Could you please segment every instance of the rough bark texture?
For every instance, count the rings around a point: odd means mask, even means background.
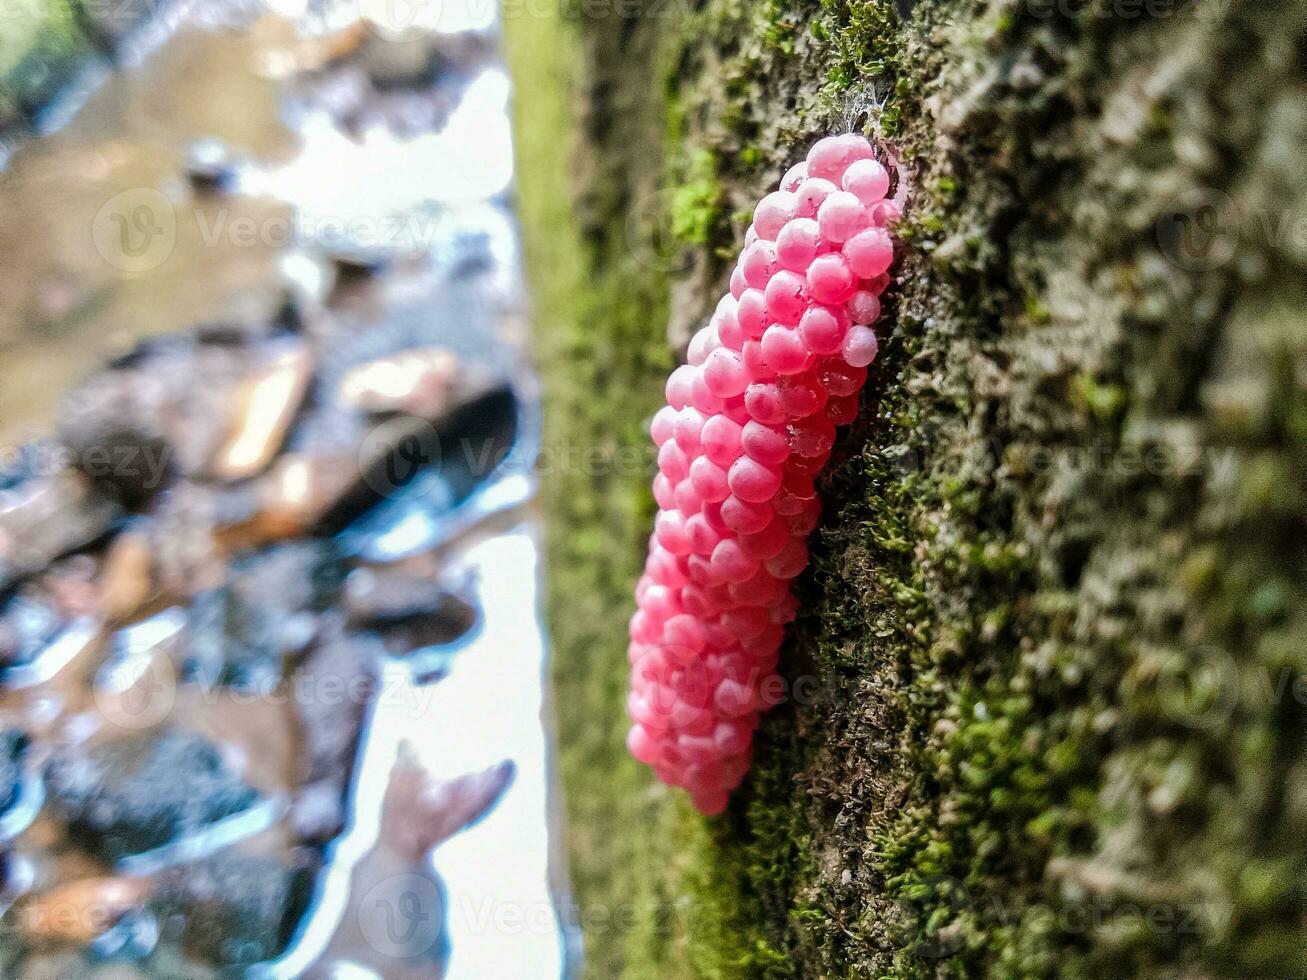
[[[1303,491],[1307,488],[1307,5],[1289,0],[961,0],[866,2],[611,2],[507,17],[517,75],[523,207],[547,394],[552,623],[577,895],[593,976],[1302,976],[1307,974],[1307,626]],[[816,137],[853,126],[901,154],[913,191],[874,380],[822,486],[826,507],[783,662],[799,697],[767,718],[752,774],[724,819],[705,826],[622,756],[625,620],[651,514],[646,454],[629,465],[678,346],[719,297],[753,204]],[[601,466],[575,463],[592,446]]]

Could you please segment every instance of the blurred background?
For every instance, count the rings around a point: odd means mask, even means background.
[[[27,978],[353,978],[1307,977],[1307,576],[1302,499],[1307,488],[1307,6],[1246,0],[256,0],[0,0],[0,846],[0,975]],[[875,363],[859,409],[818,484],[823,508],[779,666],[787,694],[755,734],[751,773],[722,816],[706,821],[626,754],[627,627],[653,515],[650,427],[668,376],[723,294],[758,200],[822,136],[853,130],[871,138],[908,188]]]
[[[37,3],[4,6],[0,99],[4,252],[12,275],[0,315],[0,683],[3,687],[3,875],[0,972],[11,977],[316,977],[563,976],[576,961],[576,942],[557,911],[567,880],[550,814],[557,805],[549,757],[533,461],[539,426],[512,193],[509,94],[496,6]]]

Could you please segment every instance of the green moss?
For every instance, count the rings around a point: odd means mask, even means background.
[[[541,352],[544,377],[580,379],[574,395],[547,404],[559,429],[634,440],[666,366],[663,321],[695,319],[717,299],[755,199],[818,135],[852,126],[893,141],[917,188],[901,235],[908,244],[882,329],[882,353],[857,420],[821,483],[825,509],[782,663],[791,681],[815,681],[809,695],[770,714],[758,734],[754,770],[724,819],[708,828],[648,785],[621,756],[620,723],[594,723],[604,711],[620,712],[623,603],[650,511],[642,481],[552,482],[553,562],[571,562],[550,594],[561,692],[587,713],[563,732],[593,749],[564,757],[573,822],[583,821],[574,864],[578,893],[652,889],[702,912],[667,935],[645,928],[591,936],[595,976],[896,976],[1304,975],[1307,807],[1303,805],[1307,708],[1258,680],[1269,670],[1302,677],[1304,639],[1301,493],[1307,413],[1293,366],[1307,357],[1301,256],[1285,241],[1240,242],[1240,263],[1191,269],[1164,234],[1181,191],[1230,192],[1245,214],[1307,198],[1295,155],[1266,135],[1271,114],[1288,133],[1307,134],[1307,118],[1292,107],[1295,44],[1305,30],[1296,13],[1235,1],[1213,25],[1193,19],[1042,18],[1001,5],[917,4],[914,22],[902,25],[887,2],[755,4],[710,0],[682,23],[660,22],[659,83],[636,78],[637,90],[667,92],[664,114],[645,129],[666,142],[642,175],[624,141],[588,124],[588,151],[620,162],[621,188],[674,174],[673,212],[694,254],[679,310],[667,303],[662,273],[622,261],[609,217],[584,230],[582,256],[558,301],[569,354],[594,361],[625,390],[620,400],[592,367]],[[1139,139],[1115,135],[1134,117],[1119,108],[1157,97],[1139,118]],[[611,843],[625,820],[649,846]]]
[[[683,243],[700,246],[707,245],[721,216],[721,190],[716,177],[716,157],[710,150],[700,150],[692,154],[682,177],[672,180],[671,189],[672,198],[670,216],[672,232]]]

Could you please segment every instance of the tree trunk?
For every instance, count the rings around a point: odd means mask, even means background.
[[[1307,95],[1307,5],[1295,0],[939,0],[932,2],[597,0],[562,9],[505,9],[516,75],[522,204],[546,396],[545,497],[552,523],[550,593],[577,905],[593,977],[1307,975],[1307,575],[1303,498],[1307,476]],[[652,514],[643,428],[679,347],[721,296],[753,204],[818,137],[854,127],[901,156],[912,193],[871,383],[821,485],[825,510],[782,661],[794,695],[763,724],[751,774],[724,818],[705,825],[624,757],[625,621]]]

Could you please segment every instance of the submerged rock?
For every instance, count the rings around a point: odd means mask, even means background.
[[[0,814],[5,813],[17,803],[22,793],[24,774],[24,764],[27,754],[29,740],[26,734],[16,729],[8,729],[0,733]]]
[[[27,663],[52,641],[67,622],[53,597],[44,591],[29,584],[19,588],[12,597],[0,604],[0,668]]]
[[[95,490],[86,477],[71,469],[61,469],[47,476],[36,476],[0,493],[0,590],[43,569],[60,556],[91,543],[102,537],[121,514],[119,506]]]
[[[281,677],[286,656],[300,652],[316,633],[316,614],[326,609],[337,595],[342,574],[330,541],[311,540],[284,544],[244,555],[230,563],[225,584],[197,595],[190,606],[184,672],[204,684],[222,684],[259,690],[266,689]]]
[[[384,650],[376,638],[345,632],[339,620],[330,622],[293,676],[294,706],[301,720],[308,763],[307,782],[296,809],[301,832],[309,839],[326,839],[343,827],[345,795],[352,780],[363,730],[380,681],[380,665]]]
[[[477,607],[455,592],[430,579],[395,569],[360,568],[350,573],[344,585],[344,606],[353,625],[375,629],[382,633],[390,652],[400,654],[422,647],[453,642],[472,630],[478,619]]]
[[[258,794],[227,768],[216,747],[197,735],[172,729],[156,737],[124,738],[96,745],[83,745],[57,752],[48,765],[46,775],[51,811],[68,825],[73,840],[96,856],[110,862],[159,847],[254,805]]]
[[[224,968],[243,967],[274,958],[286,948],[311,898],[320,859],[307,849],[296,849],[284,858],[226,852],[197,864],[170,870],[161,876],[152,906],[161,921],[164,935],[179,940],[186,954],[199,960]]]
[[[238,344],[199,343],[192,337],[148,341],[104,371],[95,374],[63,400],[58,433],[79,467],[129,505],[138,508],[170,484],[177,473],[194,474],[211,458],[225,431],[229,403],[247,367],[248,353]]]

